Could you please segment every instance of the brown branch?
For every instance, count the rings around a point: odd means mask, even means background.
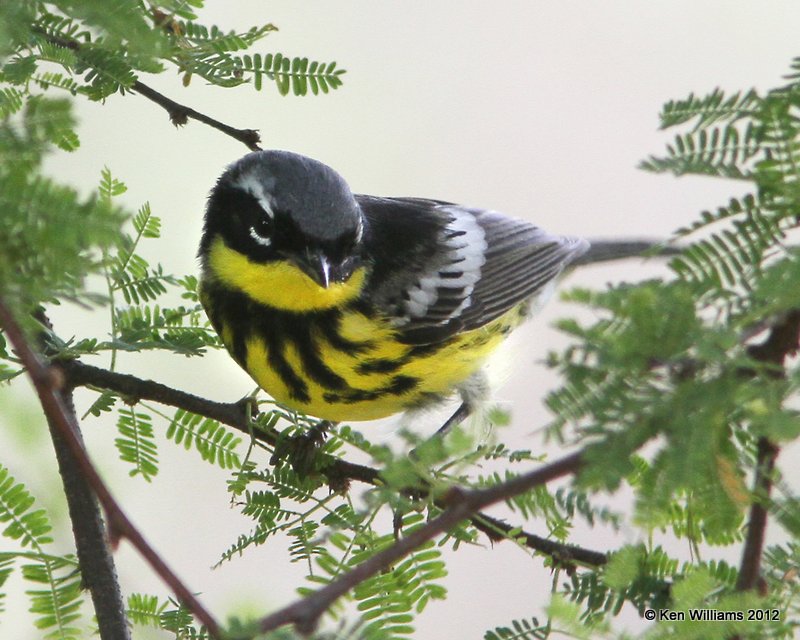
[[[750,590],[758,587],[761,577],[761,562],[765,537],[770,496],[773,483],[774,469],[779,448],[765,437],[761,437],[758,442],[756,466],[753,490],[753,499],[748,518],[747,533],[743,549],[736,589],[740,591]],[[748,347],[748,353],[753,359],[776,367],[768,373],[778,378],[785,376],[783,368],[786,358],[797,351],[800,346],[800,309],[792,309],[773,325],[768,336],[764,342]]]
[[[81,471],[80,466],[72,454],[54,419],[49,413],[45,415],[50,432],[63,485],[80,568],[82,586],[89,591],[94,606],[100,638],[111,640],[130,640],[130,627],[113,557],[99,503],[90,485]],[[66,387],[56,391],[75,430],[75,436],[83,442],[75,411],[71,388]],[[49,319],[42,313],[35,314],[36,319],[46,327],[52,329]],[[46,353],[47,349],[43,334],[39,341],[41,350]]]
[[[111,549],[97,498],[82,472],[79,464],[73,455],[53,416],[47,413],[46,418],[50,432],[63,485],[80,568],[82,586],[89,591],[95,611],[100,639],[105,640],[130,640],[130,627]],[[75,427],[78,423],[75,415],[70,389],[56,391],[68,414],[70,423]],[[75,435],[80,439],[80,432],[76,430]]]
[[[747,531],[736,587],[738,591],[750,590],[758,586],[761,575],[761,562],[766,530],[769,498],[771,491],[774,468],[779,449],[765,438],[761,437],[758,442],[757,463],[754,481],[754,500],[749,512]]]
[[[466,491],[454,488],[445,496],[446,508],[441,514],[387,548],[366,560],[323,588],[262,619],[259,624],[260,632],[267,632],[287,624],[294,624],[300,633],[309,633],[314,630],[322,614],[338,599],[364,580],[389,567],[426,542],[451,529],[460,522],[469,518],[484,508],[566,475],[575,474],[582,466],[582,452],[577,452],[526,474],[521,475],[506,482],[482,489]]]
[[[113,391],[133,401],[150,400],[210,418],[244,433],[250,434],[243,403],[220,403],[178,390],[153,381],[92,366],[76,360],[67,360],[57,363],[70,386],[92,386]],[[484,514],[477,514],[472,520],[473,525],[493,541],[498,541],[514,530],[516,538],[524,540],[525,544],[533,550],[552,557],[562,566],[569,568],[575,563],[597,566],[607,563],[607,556],[599,552],[547,539],[521,530]],[[331,457],[320,471],[332,488],[344,487],[352,480],[375,486],[381,484],[380,472],[374,468]],[[275,434],[253,429],[253,434],[256,439],[272,447],[277,445],[278,439]]]
[[[181,126],[187,123],[188,119],[193,119],[216,129],[244,144],[252,151],[260,150],[259,142],[261,141],[259,131],[252,129],[239,129],[223,123],[192,108],[177,102],[167,97],[138,80],[131,87],[134,91],[165,109],[169,115],[170,121],[176,126]]]
[[[256,129],[239,129],[223,123],[192,108],[177,102],[167,97],[137,79],[129,89],[134,91],[158,105],[168,112],[171,122],[176,126],[185,125],[189,119],[193,119],[216,129],[244,144],[252,151],[260,150],[260,135]],[[81,43],[75,40],[53,35],[38,27],[34,27],[31,32],[42,37],[52,44],[69,49],[79,55],[81,51]]]
[[[128,518],[114,498],[91,462],[77,434],[77,426],[71,417],[60,396],[64,381],[53,368],[46,365],[38,354],[33,350],[9,308],[0,298],[0,327],[5,333],[26,369],[32,381],[47,419],[59,433],[77,465],[105,510],[111,542],[115,544],[120,538],[127,538],[142,556],[170,588],[180,602],[184,604],[206,628],[212,637],[221,638],[221,632],[218,623],[149,544]]]
[[[575,545],[562,543],[521,530],[495,518],[489,516],[484,513],[477,513],[471,519],[471,523],[493,541],[502,540],[513,535],[514,539],[522,541],[526,547],[553,558],[558,566],[567,569],[568,573],[575,569],[575,563],[588,566],[597,567],[605,565],[608,561],[608,554],[588,549]]]
[[[786,357],[797,352],[800,345],[800,309],[794,309],[789,311],[773,325],[767,338],[763,343],[748,347],[748,353],[753,359],[783,368]],[[783,373],[777,370],[776,375],[782,377]]]
[[[210,418],[245,433],[250,432],[243,403],[220,403],[178,390],[150,380],[144,380],[131,375],[119,373],[88,365],[77,360],[59,361],[59,365],[69,383],[74,386],[83,386],[90,385],[116,392],[134,401],[145,399],[184,410]],[[338,486],[343,481],[354,480],[374,485],[379,482],[379,474],[377,470],[364,466],[332,458],[330,462],[322,471],[331,485]],[[255,429],[253,434],[256,439],[274,447],[278,442],[277,435]]]
[[[92,386],[113,391],[134,403],[140,400],[149,400],[202,415],[243,431],[247,431],[247,418],[244,406],[240,403],[221,403],[175,389],[154,381],[142,379],[132,375],[120,373],[86,364],[78,360],[58,360],[53,363],[61,370],[69,384],[73,386]],[[258,432],[257,437],[269,443],[273,443],[273,438]]]

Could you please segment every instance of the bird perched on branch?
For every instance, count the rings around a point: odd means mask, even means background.
[[[369,420],[428,405],[460,393],[463,404],[448,424],[463,419],[484,389],[481,369],[487,357],[528,314],[533,300],[543,293],[568,264],[588,249],[586,240],[552,235],[529,223],[492,211],[421,198],[390,198],[353,194],[344,179],[330,167],[313,159],[285,151],[259,151],[246,155],[225,170],[210,194],[199,253],[202,265],[201,300],[215,329],[237,363],[276,400],[300,412],[331,421]]]

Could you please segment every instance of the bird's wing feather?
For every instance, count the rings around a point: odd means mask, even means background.
[[[398,330],[402,340],[412,343],[431,343],[443,340],[460,331],[476,329],[495,319],[519,303],[536,295],[574,259],[585,251],[588,245],[584,240],[551,235],[529,223],[486,210],[470,208],[439,201],[410,198],[376,198],[357,196],[367,219],[370,232],[366,240],[369,252],[375,256],[375,271],[370,285],[373,302]]]

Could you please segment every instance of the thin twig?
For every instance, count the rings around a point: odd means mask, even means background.
[[[309,633],[315,629],[321,615],[338,599],[360,583],[401,559],[426,542],[451,529],[460,522],[469,518],[484,508],[564,476],[577,473],[583,464],[581,452],[577,452],[510,480],[487,488],[467,491],[455,488],[451,489],[445,497],[447,508],[437,517],[400,539],[395,543],[371,557],[319,590],[264,618],[259,623],[260,632],[267,632],[287,624],[294,624],[300,633]]]
[[[493,541],[501,540],[511,537],[522,542],[526,547],[551,557],[556,561],[557,566],[564,568],[569,572],[574,570],[576,563],[587,566],[597,567],[605,565],[608,561],[608,554],[569,544],[565,544],[524,531],[481,512],[474,515],[471,519],[471,523]]]
[[[180,602],[184,604],[206,628],[212,637],[221,638],[221,632],[217,622],[149,544],[128,518],[114,498],[93,465],[76,433],[76,427],[58,394],[63,385],[63,380],[52,368],[47,366],[29,344],[21,328],[5,303],[0,298],[0,327],[11,342],[32,381],[46,416],[58,431],[92,489],[105,510],[111,542],[115,544],[121,538],[127,538],[137,550],[169,587]]]
[[[157,104],[167,111],[171,122],[176,126],[181,126],[187,123],[188,119],[193,119],[216,129],[244,144],[252,151],[260,150],[260,135],[256,129],[239,129],[223,123],[192,108],[177,102],[167,97],[138,80],[133,83],[131,88],[137,93]]]
[[[167,111],[171,122],[177,127],[186,124],[189,119],[193,119],[216,129],[244,144],[252,151],[260,150],[260,135],[256,129],[239,129],[223,123],[192,108],[177,102],[165,96],[139,80],[137,80],[131,85],[130,89],[155,103]],[[77,54],[81,53],[81,43],[75,40],[56,36],[39,27],[34,27],[32,31],[52,44],[69,49]]]
[[[153,381],[92,366],[77,360],[65,360],[58,364],[68,384],[72,386],[92,386],[113,391],[125,397],[130,401],[149,400],[210,418],[244,433],[250,434],[247,422],[247,415],[242,403],[221,403],[181,391]],[[597,566],[607,563],[607,557],[603,553],[547,539],[524,531],[483,514],[476,514],[472,521],[474,526],[495,541],[501,539],[498,535],[507,534],[513,531],[516,538],[524,540],[525,544],[533,550],[552,557],[562,566],[569,568],[572,563]],[[374,468],[331,457],[320,471],[326,478],[330,487],[342,487],[352,480],[375,486],[381,484],[380,472]],[[274,447],[278,442],[274,434],[253,429],[253,436],[258,440]]]

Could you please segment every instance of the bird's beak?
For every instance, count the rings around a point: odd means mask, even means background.
[[[345,282],[352,274],[353,269],[348,260],[341,264],[332,263],[327,256],[320,252],[314,252],[306,255],[299,266],[310,278],[320,286],[327,289],[331,285]]]

